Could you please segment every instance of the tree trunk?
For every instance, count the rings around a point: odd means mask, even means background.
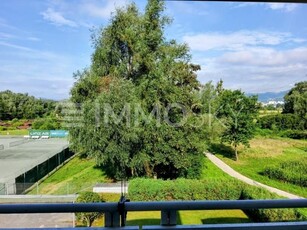
[[[91,227],[91,222],[89,218],[86,218],[87,227]]]
[[[152,178],[152,171],[148,162],[145,162],[144,166],[146,173],[146,175],[150,178]]]
[[[238,154],[237,149],[237,145],[234,145],[235,149],[235,158],[237,162],[238,160]]]

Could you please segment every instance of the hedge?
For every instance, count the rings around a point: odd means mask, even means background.
[[[267,199],[276,199],[282,198],[261,188],[245,184],[235,179],[214,180],[210,179],[206,180],[198,180],[182,179],[172,180],[150,179],[145,179],[137,178],[139,179],[134,179],[129,182],[129,198],[134,201],[159,201],[182,200],[224,200]],[[254,210],[242,210],[254,221],[264,222],[271,221],[281,221],[302,220],[307,218],[296,209],[256,209]]]
[[[248,215],[253,221],[257,222],[261,222],[292,221],[299,221],[306,220],[307,218],[300,210],[296,209],[251,209],[249,210],[243,210],[247,216]],[[256,200],[277,199],[281,199],[281,197],[275,194],[261,188],[253,186],[248,186],[247,184],[242,191],[240,199],[243,200]]]
[[[266,167],[262,174],[270,178],[294,184],[303,187],[307,187],[307,158],[303,158],[302,160],[299,160],[284,162],[281,163],[277,166]]]

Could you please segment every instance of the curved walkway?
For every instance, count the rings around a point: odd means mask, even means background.
[[[304,199],[304,198],[287,192],[271,187],[253,180],[249,178],[244,176],[233,169],[217,157],[210,153],[205,153],[205,154],[210,161],[212,162],[223,171],[229,175],[248,184],[260,187],[262,187],[281,196],[291,199]]]

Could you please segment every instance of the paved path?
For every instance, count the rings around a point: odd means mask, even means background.
[[[210,161],[211,161],[218,167],[223,171],[229,175],[246,183],[252,185],[260,187],[262,187],[281,196],[291,199],[304,199],[304,198],[275,188],[266,185],[253,180],[247,177],[246,177],[239,173],[234,170],[229,166],[217,157],[210,153],[205,153],[205,154]]]

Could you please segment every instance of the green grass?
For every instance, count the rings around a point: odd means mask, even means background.
[[[251,221],[249,219],[242,210],[218,210],[196,211],[192,211],[179,211],[177,215],[177,224],[187,225],[196,224],[205,224],[228,223],[246,223]],[[127,226],[132,226],[155,225],[160,225],[160,221],[161,213],[158,211],[150,211],[146,212],[129,212],[127,216]],[[105,194],[100,194],[105,201],[109,202],[118,202],[120,195],[118,194],[103,193]],[[104,226],[104,218],[102,217],[95,221],[93,225],[97,227]],[[77,224],[80,226],[83,224],[79,223]]]
[[[8,135],[20,135],[25,136],[23,135],[28,135],[29,131],[26,129],[20,129],[22,130],[17,129],[15,130],[10,130],[0,131],[0,135],[5,135],[3,136]]]
[[[307,189],[290,183],[284,183],[280,181],[272,179],[260,174],[266,167],[277,166],[282,162],[298,160],[299,161],[307,157],[307,140],[296,140],[285,138],[268,138],[258,137],[250,141],[251,148],[247,148],[241,147],[239,150],[239,161],[235,161],[230,150],[226,148],[222,149],[215,148],[214,150],[217,156],[234,169],[244,175],[252,179],[268,185],[300,196],[307,197]]]
[[[204,224],[229,223],[243,223],[250,222],[249,218],[240,210],[220,210],[200,211],[196,211],[179,211],[177,215],[177,224],[183,225]],[[160,218],[161,214],[157,211],[153,211],[151,212],[129,212],[127,218],[127,226],[144,225],[160,225]]]
[[[36,188],[29,192],[29,194],[47,194],[51,195],[60,194],[71,194],[83,191],[91,191],[94,184],[102,182],[106,182],[106,177],[104,173],[101,169],[95,167],[95,163],[93,160],[78,158],[80,157],[76,156],[70,161],[46,179]]]
[[[202,172],[202,179],[233,179],[233,178],[221,170],[216,166],[208,159],[206,158],[204,162],[204,166]]]

